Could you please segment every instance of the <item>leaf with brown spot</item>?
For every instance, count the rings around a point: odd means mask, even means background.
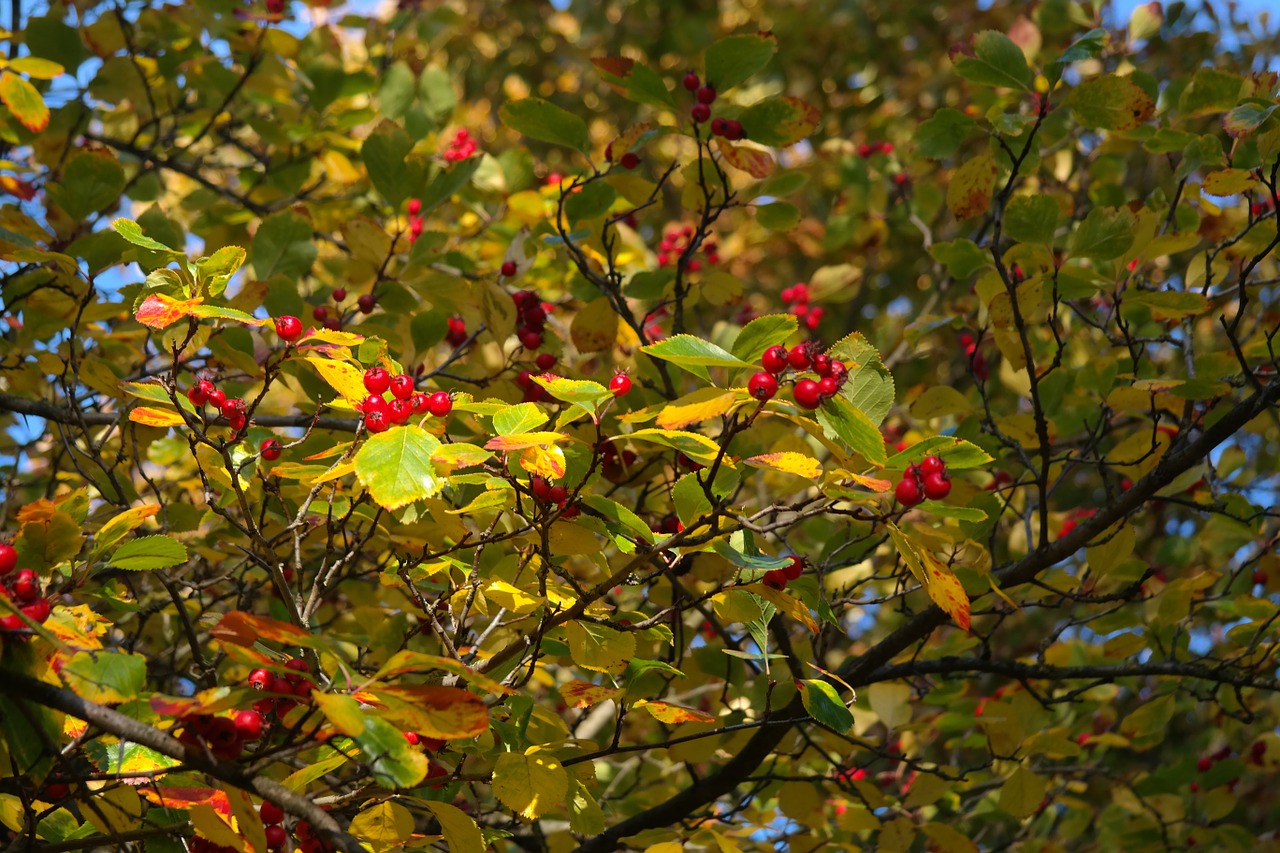
[[[634,708],[642,708],[649,712],[653,717],[663,723],[674,724],[689,722],[713,722],[717,717],[699,710],[676,705],[666,702],[641,699],[632,704]]]
[[[717,139],[716,144],[724,160],[735,168],[761,179],[768,177],[776,166],[772,157],[766,150],[749,146],[735,145],[723,139]]]
[[[620,697],[624,693],[623,689],[606,687],[579,680],[574,680],[562,685],[559,689],[560,694],[566,703],[576,708],[585,708]]]
[[[988,152],[967,162],[952,173],[947,190],[947,204],[953,215],[960,220],[971,218],[987,211],[991,205],[998,169],[993,156]]]

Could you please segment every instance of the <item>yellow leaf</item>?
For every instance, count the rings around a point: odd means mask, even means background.
[[[714,722],[716,717],[702,711],[665,702],[640,699],[633,704],[633,708],[644,708],[656,719],[663,723],[672,724],[691,722]]]
[[[353,818],[347,831],[364,841],[370,842],[377,849],[385,849],[399,844],[407,840],[413,832],[414,822],[412,815],[405,807],[393,802],[385,801],[366,808]]]
[[[610,688],[579,680],[574,680],[560,686],[559,693],[565,702],[577,708],[584,708],[617,698],[625,692],[619,688]]]
[[[143,811],[141,799],[134,788],[125,785],[95,791],[92,796],[93,808],[88,808],[83,811],[84,817],[102,833],[108,835],[115,835],[139,828]],[[194,821],[195,814],[193,810],[192,815]]]
[[[545,431],[540,431],[501,436],[496,436],[488,441],[484,449],[502,451],[522,450],[533,447],[547,447],[563,441],[568,441],[569,437],[561,433]]]
[[[989,152],[969,160],[952,173],[947,190],[947,204],[953,215],[958,219],[967,219],[978,215],[988,210],[991,204],[994,186],[998,170],[994,159]]]
[[[477,737],[489,729],[489,709],[479,696],[460,688],[435,685],[402,685],[383,687],[359,693],[357,698],[382,705],[386,709],[382,716],[405,730],[414,730],[426,736],[448,740],[456,740]]]
[[[776,590],[761,584],[753,584],[748,588],[753,592],[765,598],[775,605],[783,614],[802,624],[809,630],[815,634],[818,630],[818,626],[804,603],[782,590]]]
[[[644,853],[683,853],[685,847],[679,842],[660,842],[651,845],[644,849]]]
[[[602,672],[623,672],[634,656],[636,649],[636,638],[631,632],[620,632],[610,627],[589,622],[571,621],[566,626],[571,655],[575,663],[584,669]]]
[[[1048,781],[1023,767],[1018,767],[1006,781],[1001,790],[999,806],[1002,810],[1020,819],[1027,817],[1036,811],[1043,800]]]
[[[423,805],[433,812],[440,826],[451,853],[482,853],[487,848],[483,837],[475,820],[455,806],[446,803],[434,801],[422,801]]]
[[[564,452],[559,446],[553,444],[530,447],[521,453],[519,461],[522,468],[532,475],[536,475],[553,480],[563,477],[566,472],[566,460]]]
[[[739,402],[739,395],[732,391],[727,392],[716,388],[704,388],[682,397],[667,405],[659,412],[656,422],[663,429],[678,430],[690,425],[721,416],[731,410]]]
[[[313,328],[297,342],[301,346],[318,343],[329,344],[344,347],[352,347],[360,345],[365,340],[364,336],[353,333],[323,328]]]
[[[485,597],[493,601],[513,615],[523,615],[533,611],[544,603],[543,599],[518,588],[504,581],[494,580],[484,591]]]
[[[940,561],[926,548],[921,548],[919,552],[926,572],[927,583],[925,587],[932,600],[960,627],[967,631],[970,626],[970,601],[964,588],[950,567]]]
[[[508,752],[500,755],[495,763],[492,778],[492,793],[505,805],[527,820],[532,821],[560,805],[568,793],[569,776],[563,767],[548,753],[522,754]]]
[[[601,298],[591,301],[579,311],[572,322],[570,332],[573,343],[580,353],[589,353],[607,351],[612,348],[617,338],[618,328],[618,315],[608,299]]]
[[[171,427],[185,424],[185,420],[181,414],[175,411],[143,406],[131,409],[129,413],[129,420],[146,426],[159,427]]]
[[[225,784],[218,787],[228,799],[234,824],[245,839],[255,851],[267,849],[264,826],[259,814],[247,792]]]
[[[747,145],[734,145],[722,139],[718,139],[717,146],[724,160],[735,168],[748,173],[756,178],[766,178],[772,173],[774,166],[774,161],[768,152],[756,147]]]
[[[744,460],[747,464],[755,467],[768,468],[810,479],[818,479],[822,473],[821,465],[814,457],[801,453],[788,451],[766,454]]]
[[[244,839],[236,828],[231,825],[229,817],[225,818],[213,807],[204,803],[193,803],[188,810],[189,816],[198,836],[207,839],[217,845],[230,847],[237,851],[245,851]],[[91,816],[97,809],[88,809],[85,816]],[[98,803],[101,795],[97,795],[94,803]],[[219,790],[220,799],[226,797]]]
[[[363,383],[363,372],[346,362],[320,357],[307,357],[305,360],[313,365],[322,378],[350,404],[355,407],[368,395]]]
[[[884,725],[891,730],[911,722],[912,710],[910,706],[911,688],[906,684],[886,682],[878,682],[865,690],[872,710]]]

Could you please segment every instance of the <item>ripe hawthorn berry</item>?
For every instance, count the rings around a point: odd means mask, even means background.
[[[786,370],[789,365],[788,358],[788,353],[786,347],[780,345],[776,345],[766,349],[761,358],[761,363],[765,370],[774,375],[780,374]]]
[[[34,571],[29,569],[25,569],[17,573],[12,584],[13,593],[18,600],[24,602],[30,602],[40,595],[40,587],[38,579]]]
[[[781,570],[774,569],[766,572],[762,579],[762,583],[766,586],[776,590],[780,590],[784,589],[787,583],[787,575]]]
[[[388,405],[388,417],[392,424],[401,425],[405,423],[412,417],[413,411],[413,405],[407,400],[395,399]]]
[[[550,369],[555,366],[557,360],[555,355],[550,353],[542,353],[537,356],[535,362],[538,368],[545,371]]]
[[[280,458],[282,451],[282,446],[279,441],[273,438],[269,438],[262,441],[259,448],[260,456],[267,461],[274,461]]]
[[[361,294],[357,299],[357,307],[360,312],[367,315],[373,313],[377,304],[377,300],[375,295],[371,293]]]
[[[421,393],[415,393],[410,400],[414,414],[426,414],[428,411],[428,395]]]
[[[919,464],[919,469],[923,477],[933,473],[941,473],[945,472],[945,462],[939,457],[932,455],[927,455]]]
[[[383,414],[384,416],[389,414],[389,406],[386,400],[379,394],[371,394],[364,399],[360,405],[360,411],[366,415],[377,412]]]
[[[839,389],[839,383],[834,377],[828,376],[824,376],[818,382],[820,394],[824,398],[830,398],[836,395]]]
[[[817,409],[823,400],[819,384],[812,379],[803,379],[797,382],[793,390],[793,397],[796,403],[803,408],[810,410]]]
[[[280,850],[286,848],[288,844],[288,834],[284,827],[277,824],[265,827],[265,836],[266,846],[271,850]]]
[[[407,211],[410,216],[418,216],[421,212],[422,204],[419,198],[410,198],[407,204]]]
[[[619,162],[622,168],[630,170],[634,169],[640,164],[640,157],[634,152],[626,152],[621,158]]]
[[[264,801],[260,809],[260,816],[263,823],[268,826],[274,826],[283,822],[284,816],[284,812],[282,808],[272,802]]]
[[[221,389],[215,387],[208,391],[207,396],[207,402],[211,405],[220,410],[227,398],[225,392]]]
[[[16,551],[13,546],[7,543],[0,543],[0,576],[7,575],[15,569],[18,561],[18,556]]]
[[[315,320],[322,323],[329,318],[328,308],[324,306],[318,306],[313,308],[312,315]]]
[[[403,735],[408,743],[415,746],[419,744],[420,738],[416,732],[408,731],[404,731]]]
[[[502,263],[500,270],[501,276],[509,278],[514,277],[517,273],[517,264],[512,260],[507,260]]]
[[[229,398],[224,400],[220,406],[220,411],[223,416],[230,419],[237,414],[243,414],[247,409],[247,403],[241,398]]]
[[[626,396],[632,389],[633,383],[628,374],[622,372],[617,374],[611,379],[609,387],[612,393],[615,398]]]
[[[413,377],[407,374],[401,373],[391,378],[389,382],[389,389],[395,398],[402,400],[407,400],[414,394],[414,381]]]
[[[250,686],[258,690],[265,690],[271,683],[273,677],[270,672],[264,669],[256,669],[250,673],[247,682]]]
[[[832,375],[833,369],[833,363],[831,358],[825,354],[818,354],[812,357],[812,369],[821,377],[828,377]]]
[[[698,103],[693,106],[691,112],[691,116],[695,124],[701,124],[706,122],[710,117],[710,109],[706,104]]]
[[[787,356],[788,364],[793,368],[797,370],[803,370],[809,368],[811,364],[811,358],[807,347],[802,344],[794,347],[788,352]]]
[[[563,486],[559,485],[551,486],[548,496],[548,503],[561,504],[567,499],[568,493],[567,489]]]
[[[256,741],[261,737],[264,729],[264,721],[262,715],[252,710],[242,710],[235,715],[234,720],[235,730],[243,741]]]
[[[772,373],[762,370],[751,377],[748,384],[748,389],[750,396],[759,401],[764,402],[772,398],[778,390],[778,381]]]
[[[534,476],[530,482],[530,488],[535,499],[544,504],[549,502],[553,487],[547,479],[539,476]]]
[[[432,394],[428,399],[428,409],[431,415],[438,417],[443,417],[448,415],[451,411],[453,407],[453,403],[452,398],[448,392],[440,391]]]
[[[302,330],[302,323],[298,317],[290,315],[285,315],[275,319],[274,325],[277,336],[287,342],[294,342],[301,336]]]
[[[43,799],[48,802],[57,802],[66,799],[70,793],[70,789],[68,785],[64,783],[50,783],[45,786]]]
[[[385,432],[391,425],[389,414],[386,410],[376,410],[371,412],[366,412],[364,421],[365,425],[369,432],[374,433],[378,433]]]
[[[923,493],[929,500],[941,500],[947,497],[951,491],[951,482],[945,471],[936,471],[923,476]]]
[[[527,326],[523,326],[517,330],[517,336],[520,343],[526,350],[536,350],[540,348],[543,342],[543,335],[537,330]]]
[[[695,92],[695,97],[698,103],[708,105],[714,103],[717,97],[717,92],[712,84],[708,83],[699,87]]]
[[[897,485],[895,489],[895,498],[905,507],[912,507],[920,503],[923,499],[923,491],[921,485],[915,477],[910,475],[904,477]]]
[[[693,92],[699,89],[701,85],[701,81],[698,75],[692,71],[686,73],[683,79],[683,85],[686,90]]]
[[[345,288],[338,287],[331,294],[334,302],[340,302],[344,301],[347,295]]]
[[[798,557],[792,556],[789,564],[781,569],[787,579],[792,580],[798,579],[802,575],[804,568],[804,561]]]
[[[386,392],[390,388],[391,382],[391,376],[383,367],[375,366],[366,370],[363,375],[363,382],[364,386],[369,393],[373,395],[380,395]]]

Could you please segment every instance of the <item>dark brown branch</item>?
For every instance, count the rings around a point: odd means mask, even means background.
[[[870,683],[924,675],[959,675],[963,673],[991,673],[1022,680],[1046,680],[1061,682],[1083,679],[1113,681],[1124,678],[1145,677],[1177,677],[1258,689],[1280,691],[1280,680],[1226,665],[1216,668],[1190,662],[1170,661],[1122,664],[1061,667],[1048,665],[975,658],[946,657],[883,666],[865,679]]]
[[[124,412],[76,412],[49,402],[0,393],[0,412],[29,415],[64,424],[94,426],[117,424],[124,416]],[[318,418],[308,415],[255,415],[250,422],[256,425],[275,428],[292,427],[354,432],[358,425],[357,419],[323,416]]]

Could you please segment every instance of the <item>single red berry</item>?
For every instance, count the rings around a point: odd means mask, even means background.
[[[898,484],[895,490],[895,498],[905,507],[911,507],[920,503],[923,499],[923,491],[920,483],[912,476],[905,476]]]
[[[26,626],[18,614],[8,614],[0,617],[0,631],[9,632],[24,630]]]
[[[377,302],[376,296],[371,293],[361,294],[357,299],[357,306],[360,312],[367,315],[372,313],[375,309]]]
[[[51,614],[52,606],[48,600],[41,598],[33,602],[22,607],[21,612],[33,621],[41,624],[45,622]]]
[[[931,500],[941,500],[947,497],[951,491],[951,482],[945,471],[936,471],[923,476],[923,488],[925,496]]]
[[[509,278],[514,277],[517,273],[517,264],[512,260],[507,260],[502,263],[500,271],[502,276]]]
[[[787,579],[792,580],[798,579],[802,575],[804,568],[804,561],[800,558],[794,556],[790,558],[791,562],[786,566],[781,569]]]
[[[633,383],[630,377],[625,373],[616,373],[612,379],[609,386],[614,398],[626,396],[632,389]]]
[[[727,137],[728,135],[728,124],[727,120],[721,117],[717,117],[711,121],[711,131],[713,135]]]
[[[803,408],[811,410],[817,409],[822,400],[822,394],[818,383],[810,379],[803,379],[797,382],[793,390],[793,397],[796,403]]]
[[[324,321],[322,325],[325,329],[333,331],[342,331],[342,322],[340,318],[335,316],[331,316]]]
[[[302,330],[302,323],[298,317],[290,315],[287,315],[276,318],[274,326],[276,333],[281,339],[287,342],[292,342],[296,340],[301,336]]]
[[[64,783],[50,783],[45,786],[43,799],[48,802],[57,802],[66,799],[70,792],[69,786]]]
[[[331,295],[335,302],[341,302],[345,300],[347,296],[347,291],[343,288],[339,287],[334,290]]]
[[[421,393],[415,393],[410,400],[414,414],[425,414],[429,411],[428,404],[428,395]]]
[[[415,732],[409,731],[405,731],[403,734],[407,742],[411,745],[418,745],[420,741],[419,735]]]
[[[540,348],[543,342],[543,336],[538,330],[527,327],[522,327],[517,330],[517,336],[520,342],[521,346],[528,350],[536,350]]]
[[[907,173],[898,173],[893,176],[893,182],[898,186],[905,186],[910,182],[910,178]]]
[[[280,458],[282,451],[282,446],[279,441],[273,438],[269,438],[262,441],[259,448],[260,456],[267,461],[274,461]]]
[[[284,827],[277,824],[265,827],[265,839],[267,848],[271,850],[280,850],[286,848],[288,843],[288,834]]]
[[[264,669],[256,669],[250,673],[247,682],[249,685],[258,690],[265,690],[272,683],[273,677],[270,672]]]
[[[696,124],[700,124],[706,122],[710,117],[710,109],[706,104],[698,103],[693,106],[691,113],[691,117]]]
[[[300,699],[309,700],[311,696],[311,692],[316,689],[316,685],[309,680],[302,680],[293,687],[293,694]]]
[[[717,92],[712,84],[708,83],[696,89],[695,96],[696,100],[701,104],[709,105],[715,101],[717,97]]]
[[[389,412],[385,410],[377,410],[370,412],[366,412],[364,421],[366,429],[372,433],[379,433],[384,432],[391,426]]]
[[[1265,572],[1259,570],[1252,573],[1252,582],[1256,585],[1265,585],[1267,581],[1267,577]],[[0,574],[4,574],[1,570]]]
[[[876,149],[871,145],[867,143],[863,143],[858,146],[857,150],[858,156],[859,156],[865,159],[871,157]]]
[[[634,152],[626,152],[621,158],[619,162],[622,167],[629,170],[634,169],[640,164],[640,156]]]
[[[223,401],[220,407],[221,414],[229,419],[238,414],[243,414],[247,408],[246,402],[240,398],[228,398]]]
[[[581,514],[581,509],[576,503],[563,508],[562,515],[563,518],[568,519],[575,518]]]
[[[698,75],[692,71],[686,73],[683,79],[683,85],[685,89],[692,92],[698,90],[701,84],[701,81]]]
[[[428,399],[428,408],[431,415],[438,417],[443,417],[448,415],[451,411],[453,407],[453,400],[448,392],[440,391],[432,394]]]
[[[380,395],[386,392],[389,388],[391,384],[391,376],[384,368],[377,366],[368,369],[364,372],[363,379],[364,386],[369,393],[373,395]]]
[[[39,581],[35,572],[29,569],[25,569],[18,572],[13,582],[12,587],[15,597],[21,602],[30,602],[39,596],[41,591]]]
[[[309,671],[309,666],[304,658],[292,658],[285,663],[284,667],[294,672],[304,673]]]
[[[833,363],[831,358],[825,354],[816,354],[812,360],[812,369],[821,377],[833,376]]]
[[[194,405],[198,407],[202,407],[208,402],[209,394],[213,389],[212,383],[202,380],[189,388],[187,394],[189,401]]]
[[[1211,757],[1207,756],[1202,756],[1197,763],[1197,770],[1202,773],[1207,771],[1212,767],[1213,761]]]
[[[803,370],[809,368],[811,364],[811,359],[808,349],[803,345],[797,345],[790,350],[787,357],[789,365],[796,370]]]
[[[237,433],[243,430],[247,424],[247,416],[241,412],[236,412],[227,417],[229,426]]]
[[[944,473],[946,468],[944,460],[937,456],[933,455],[928,455],[921,460],[918,467],[922,476],[927,476],[934,473]]]
[[[540,300],[535,292],[528,290],[520,290],[512,294],[512,299],[516,306],[518,311],[522,314],[530,308],[539,304]]]
[[[766,586],[776,590],[780,590],[784,589],[787,583],[787,575],[781,570],[771,570],[766,572],[762,579],[762,583]]]
[[[382,395],[378,394],[371,394],[364,399],[360,405],[360,411],[367,415],[377,412],[385,415],[389,413],[389,405]]]
[[[552,489],[550,482],[545,478],[538,476],[534,476],[530,482],[530,488],[535,499],[544,504],[549,502]]]
[[[731,141],[739,141],[747,138],[747,134],[741,122],[736,120],[726,120],[726,131],[724,136]]]
[[[771,372],[761,371],[751,377],[748,384],[748,391],[751,397],[762,402],[769,400],[775,395],[778,389],[778,381]]]
[[[283,822],[284,816],[284,812],[282,808],[272,802],[264,801],[260,809],[260,816],[263,823],[268,826],[274,826]]]
[[[775,375],[780,374],[786,370],[789,365],[788,354],[786,347],[780,345],[776,345],[766,349],[761,358],[761,362],[766,371]]]
[[[7,575],[17,567],[18,557],[16,550],[9,543],[0,543],[0,576]]]
[[[528,390],[534,386],[533,375],[532,371],[526,370],[522,370],[517,373],[516,380],[516,384],[523,389]]]
[[[839,381],[833,377],[829,376],[825,376],[820,379],[818,383],[821,396],[825,399],[833,397],[838,393],[840,385]]]
[[[274,15],[279,15],[283,14],[286,8],[286,0],[265,0],[265,6],[267,13]]]
[[[893,152],[894,148],[893,143],[887,141],[883,141],[879,143],[879,148],[882,153],[889,154]]]
[[[207,396],[207,402],[214,407],[220,410],[222,405],[227,399],[225,391],[216,387],[208,391]]]
[[[568,492],[566,488],[560,485],[555,485],[550,488],[548,495],[548,502],[558,505],[564,503],[568,496]]]
[[[540,353],[535,360],[536,365],[539,369],[544,371],[549,370],[556,365],[557,359],[555,355],[551,353]]]
[[[323,306],[318,306],[313,308],[312,315],[315,320],[322,323],[329,318],[329,313],[327,307]]]
[[[388,405],[388,417],[392,424],[401,425],[407,422],[413,416],[413,405],[407,400],[395,399]]]
[[[523,313],[523,317],[524,325],[529,328],[540,332],[545,325],[547,316],[545,309],[538,302],[526,308]]]
[[[400,400],[407,400],[414,394],[414,381],[413,377],[407,374],[401,373],[391,378],[389,384],[389,388],[394,397]]]
[[[238,711],[234,718],[235,728],[241,739],[247,741],[256,741],[261,737],[264,727],[263,717],[257,712],[252,710]]]

